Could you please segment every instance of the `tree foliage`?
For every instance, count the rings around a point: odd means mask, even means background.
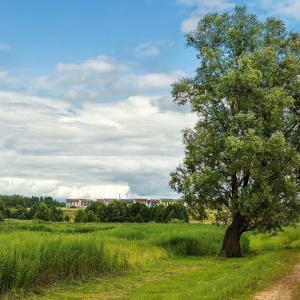
[[[75,222],[93,222],[112,223],[116,222],[121,223],[127,222],[140,223],[154,222],[161,223],[165,223],[170,222],[175,219],[185,222],[189,222],[189,217],[186,209],[181,203],[177,203],[170,205],[166,207],[162,205],[157,205],[153,207],[148,207],[143,203],[133,203],[128,205],[120,200],[115,200],[107,205],[103,204],[105,203],[94,202],[88,207],[85,209],[79,209],[75,217]]]
[[[34,219],[42,220],[46,221],[50,221],[51,217],[51,212],[49,208],[45,203],[41,203],[38,208],[34,216]]]
[[[5,209],[3,201],[1,197],[0,198],[0,222],[4,221],[4,213]]]
[[[184,129],[183,134],[183,142],[185,146],[185,157],[182,162],[171,175],[170,185],[173,189],[182,194],[185,201],[214,209],[219,219],[226,214],[232,222],[225,235],[222,249],[230,256],[240,256],[239,242],[241,234],[248,230],[276,232],[286,225],[293,223],[298,220],[300,208],[299,199],[300,101],[300,37],[298,33],[287,31],[284,24],[281,20],[271,17],[262,22],[254,15],[248,14],[245,7],[236,7],[233,14],[208,14],[199,21],[197,29],[186,36],[187,45],[196,49],[199,62],[195,77],[184,78],[173,84],[172,96],[177,104],[181,105],[189,103],[192,111],[198,115],[198,121],[193,129]]]
[[[3,218],[10,218],[24,220],[30,220],[34,218],[45,220],[48,219],[45,212],[49,209],[49,220],[57,222],[60,222],[64,220],[63,212],[60,207],[64,207],[65,204],[56,200],[51,197],[28,197],[17,195],[2,195],[0,198],[0,209]],[[41,210],[44,210],[42,214],[41,215]],[[46,210],[45,205],[47,208]]]

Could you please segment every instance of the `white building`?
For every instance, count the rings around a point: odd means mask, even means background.
[[[93,200],[89,199],[66,199],[66,207],[71,208],[85,208],[89,206],[93,203]]]

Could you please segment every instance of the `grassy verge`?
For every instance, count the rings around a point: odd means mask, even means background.
[[[160,262],[160,264],[152,264],[117,274],[107,276],[84,282],[77,282],[71,281],[56,285],[47,290],[43,290],[42,294],[38,295],[34,294],[28,295],[22,299],[37,299],[41,300],[52,299],[63,299],[67,300],[72,299],[131,299],[142,300],[163,299],[168,300],[197,299],[209,300],[226,299],[245,300],[250,298],[255,292],[264,288],[287,273],[298,257],[298,252],[294,250],[284,250],[280,251],[272,252],[235,259],[231,259],[207,257],[193,257],[189,256],[181,257],[174,257]]]
[[[225,228],[204,224],[96,224],[54,223],[9,221],[0,224],[0,294],[7,299],[20,299],[30,291],[31,299],[38,299],[39,292],[46,299],[118,299],[180,299],[245,299],[251,292],[262,288],[269,282],[282,276],[297,257],[292,248],[299,249],[299,227],[289,228],[279,236],[271,238],[265,235],[244,236],[242,242],[245,257],[238,259],[215,258],[221,246]],[[51,286],[45,297],[44,290]],[[250,246],[255,252],[250,253]]]

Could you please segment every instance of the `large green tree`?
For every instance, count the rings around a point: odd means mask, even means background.
[[[300,100],[300,35],[295,32],[288,32],[283,22],[272,17],[260,22],[255,15],[247,13],[246,7],[236,7],[233,14],[206,14],[199,22],[196,30],[186,35],[187,45],[196,49],[199,64],[194,77],[181,79],[173,85],[172,96],[178,105],[189,104],[199,118],[194,128],[183,130],[183,142],[185,146],[185,157],[182,162],[171,175],[170,186],[183,195],[185,201],[218,211],[217,217],[226,216],[231,222],[225,233],[222,249],[229,257],[241,256],[240,238],[244,231],[255,230],[262,232],[275,232],[298,220],[300,208],[299,197],[299,176]]]

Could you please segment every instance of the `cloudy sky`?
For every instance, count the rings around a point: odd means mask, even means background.
[[[179,197],[168,187],[169,173],[178,165],[184,154],[181,138],[181,129],[194,125],[196,118],[189,113],[188,107],[177,107],[172,101],[170,94],[170,84],[185,76],[192,76],[197,66],[194,50],[185,48],[184,35],[195,28],[200,17],[209,12],[232,11],[235,5],[247,4],[249,12],[257,14],[261,19],[272,14],[284,20],[290,30],[300,30],[300,2],[296,0],[231,1],[227,0],[30,0],[0,0],[0,145],[0,194],[19,194],[29,196],[49,196],[61,200],[66,198],[137,197]]]

